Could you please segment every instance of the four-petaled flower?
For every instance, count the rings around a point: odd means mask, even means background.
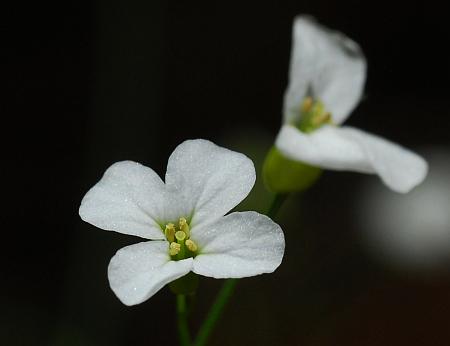
[[[107,170],[101,180],[87,193],[82,201],[79,212],[82,219],[100,228],[152,240],[121,248],[111,260],[108,269],[108,276],[111,288],[120,300],[127,305],[138,304],[146,300],[167,284],[192,272],[205,276],[217,278],[238,278],[273,272],[280,265],[284,252],[284,238],[281,228],[268,217],[255,212],[236,212],[223,216],[247,196],[255,183],[255,171],[252,161],[242,154],[225,149],[205,140],[188,140],[179,145],[169,159],[164,183],[152,169],[135,162],[127,161],[115,163]]]
[[[339,32],[328,30],[317,23],[311,17],[299,16],[294,22],[289,84],[285,94],[283,115],[284,123],[276,139],[276,146],[281,153],[291,160],[303,162],[315,166],[328,169],[353,171],[378,174],[386,185],[397,192],[407,192],[422,181],[427,173],[427,163],[419,156],[398,145],[376,136],[348,126],[335,126],[342,124],[361,99],[366,76],[366,63],[363,53],[356,43]]]

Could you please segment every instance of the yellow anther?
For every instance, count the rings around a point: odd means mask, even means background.
[[[320,101],[315,101],[314,100],[313,105],[311,110],[313,114],[313,117],[316,117],[325,113],[325,105]]]
[[[308,97],[305,98],[301,105],[301,110],[302,112],[306,112],[310,111],[311,107],[312,107],[314,102],[312,98],[308,96]]]
[[[320,114],[319,114],[314,117],[313,116],[312,123],[315,127],[316,126],[331,122],[331,114],[328,112]]]
[[[175,238],[178,239],[176,240],[181,242],[184,241],[186,238],[186,233],[182,231],[178,231],[175,234]]]
[[[182,216],[179,220],[179,229],[185,233],[186,234],[186,238],[189,238],[190,236],[190,229],[186,219],[183,217]]]
[[[164,231],[166,238],[169,242],[173,242],[175,239],[174,240],[175,230],[175,225],[171,223],[168,223],[165,228],[165,231]]]
[[[188,249],[192,252],[196,252],[198,248],[195,242],[190,239],[189,239],[185,241],[185,244]]]
[[[330,113],[326,111],[325,106],[321,101],[315,100],[308,96],[303,101],[301,107],[300,118],[299,122],[297,126],[301,131],[306,133],[310,133],[321,127],[323,125],[332,123],[332,119]]]
[[[179,253],[181,249],[181,245],[175,242],[171,242],[169,248],[169,252],[170,256],[174,256],[178,254]]]

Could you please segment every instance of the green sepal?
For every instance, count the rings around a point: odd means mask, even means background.
[[[182,294],[187,295],[194,294],[198,287],[199,281],[199,276],[193,272],[189,272],[189,273],[182,277],[172,282],[168,285],[171,291],[175,294]]]
[[[275,193],[282,193],[299,192],[305,190],[314,184],[320,176],[322,172],[320,168],[308,165],[298,161],[294,161],[287,158],[276,148],[272,146],[267,155],[263,167],[263,176],[264,182],[268,190]]]

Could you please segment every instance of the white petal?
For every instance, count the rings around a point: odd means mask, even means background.
[[[280,227],[268,217],[254,212],[231,213],[214,223],[192,230],[192,238],[199,244],[200,254],[195,257],[193,265],[193,271],[198,274],[216,278],[238,278],[273,272],[281,263],[284,252],[284,236]]]
[[[369,162],[374,170],[381,178],[385,184],[393,190],[399,192],[404,193],[408,192],[424,180],[428,171],[428,166],[426,162],[423,158],[411,151],[396,144],[377,136],[368,133],[355,128],[347,127],[343,127],[342,130],[347,136],[357,142],[365,153]]]
[[[330,126],[324,126],[309,134],[305,133],[290,125],[284,125],[281,129],[277,137],[275,144],[278,149],[287,157],[293,160],[301,161],[318,167],[337,170],[349,170],[366,173],[373,173],[373,169],[368,163],[365,154],[359,145],[344,135],[341,128]]]
[[[164,203],[167,198],[164,184],[157,174],[149,168],[135,162],[125,161],[116,163],[109,167],[99,182],[91,188],[82,200],[79,212],[82,219],[100,228],[150,239],[165,239],[160,227],[157,223],[158,216],[164,215]]]
[[[289,82],[284,101],[284,122],[289,123],[298,120],[301,102],[307,94],[323,102],[327,111],[331,112],[334,122],[339,125],[348,117],[361,98],[366,76],[366,62],[363,54],[357,43],[339,32],[330,30],[322,26],[309,16],[300,16],[295,19],[293,30],[293,37],[289,78]]]
[[[197,139],[185,141],[176,148],[169,159],[166,176],[166,182],[167,186],[177,191],[186,202],[193,216],[190,226],[195,226],[224,215],[245,198],[253,187],[256,177],[254,166],[252,161],[244,155],[218,146],[209,141]]]
[[[427,164],[420,156],[398,145],[376,136],[351,127],[336,127],[326,125],[308,135],[291,126],[283,126],[276,140],[276,146],[285,156],[291,159],[308,163],[312,165],[327,169],[353,171],[365,173],[375,173],[379,175],[385,184],[393,190],[399,192],[407,192],[424,180],[427,173]]]
[[[151,241],[136,244],[122,248],[116,254],[111,260],[108,269],[108,276],[111,288],[119,299],[126,305],[133,305],[141,303],[148,299],[167,284],[185,275],[192,269],[192,258],[179,261],[171,261],[168,252],[169,243],[165,241]]]

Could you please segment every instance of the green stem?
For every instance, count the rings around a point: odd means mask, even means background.
[[[286,194],[275,194],[272,201],[271,205],[270,205],[266,214],[269,217],[273,219],[274,219],[282,205],[286,199],[288,195]]]
[[[227,279],[224,283],[216,298],[216,299],[209,312],[205,320],[201,326],[196,338],[194,342],[194,346],[203,346],[207,344],[208,339],[223,311],[225,306],[232,294],[239,279]],[[279,210],[281,206],[285,200],[287,196],[286,194],[276,194],[273,199],[271,204],[267,211],[266,215],[273,219]]]
[[[186,295],[179,294],[176,296],[177,304],[177,320],[178,332],[181,346],[191,346],[189,327],[187,321],[187,312]]]
[[[224,283],[215,301],[210,310],[206,319],[202,325],[198,333],[195,341],[193,346],[201,346],[206,345],[207,340],[222,312],[228,300],[232,294],[238,281],[237,279],[227,279]]]

